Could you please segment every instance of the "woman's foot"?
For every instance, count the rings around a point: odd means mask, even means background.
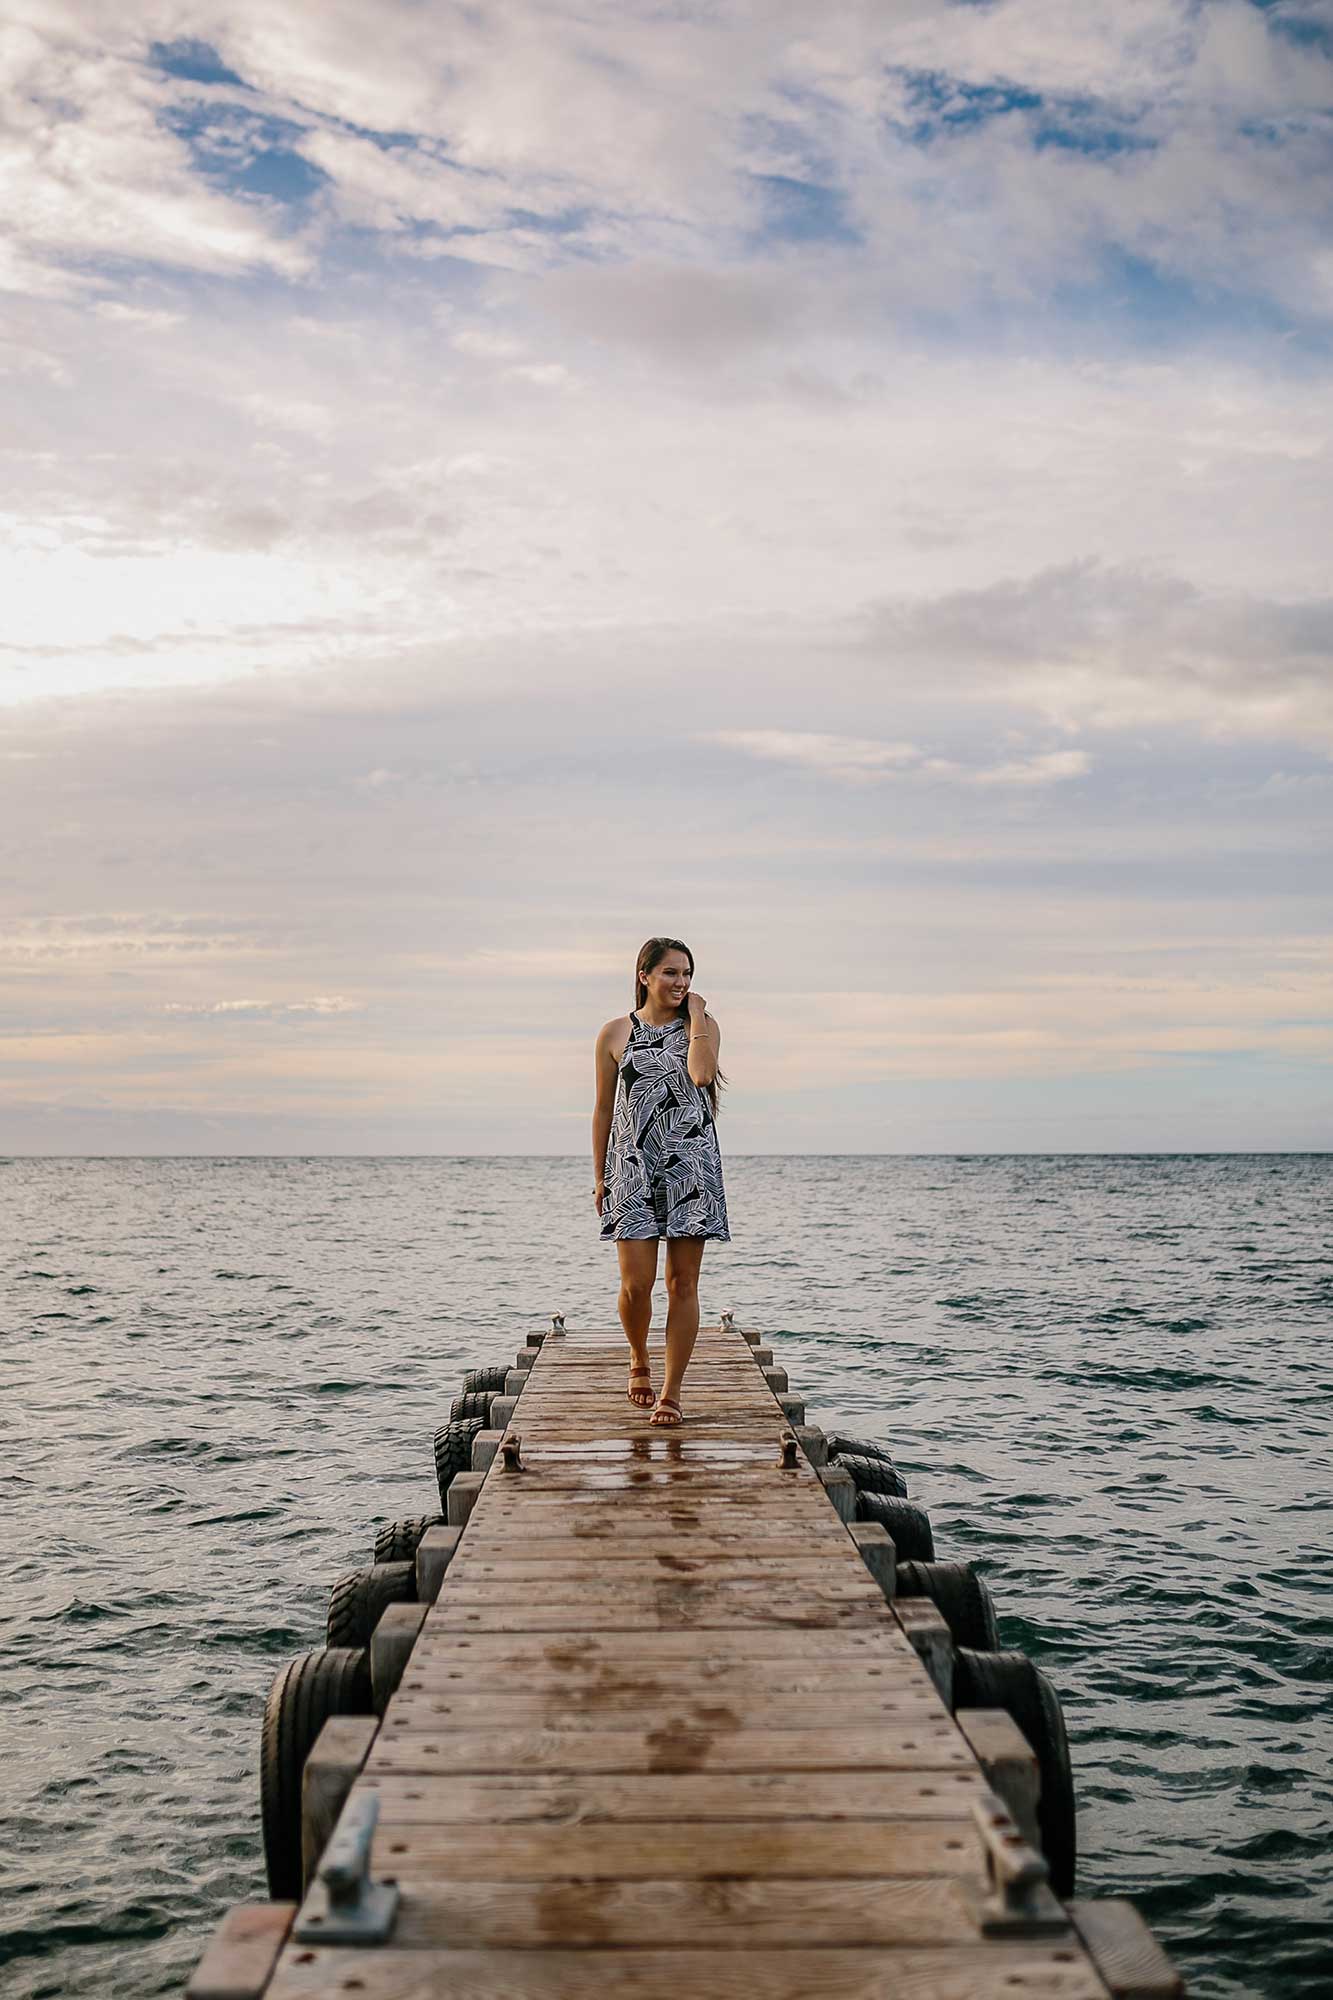
[[[658,1398],[656,1406],[649,1421],[651,1425],[665,1427],[676,1427],[684,1422],[683,1412],[678,1402],[662,1393]]]
[[[628,1399],[634,1404],[644,1406],[652,1404],[655,1399],[650,1384],[651,1369],[648,1364],[632,1365],[629,1371]],[[640,1378],[637,1388],[635,1378]]]

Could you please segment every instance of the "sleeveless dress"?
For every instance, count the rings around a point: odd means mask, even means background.
[[[606,1169],[600,1236],[606,1239],[643,1239],[657,1237],[696,1237],[730,1242],[720,1154],[709,1096],[688,1074],[689,1023],[683,1016],[655,1028],[631,1012],[631,1036],[620,1061]]]

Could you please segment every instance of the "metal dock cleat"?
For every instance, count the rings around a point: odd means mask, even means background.
[[[295,1920],[292,1935],[295,1941],[306,1944],[383,1944],[390,1936],[401,1895],[396,1882],[374,1882],[369,1875],[370,1850],[381,1803],[377,1794],[369,1790],[351,1793],[322,1857],[316,1877]]]
[[[993,1793],[973,1803],[972,1812],[981,1838],[986,1870],[986,1893],[970,1895],[982,1935],[1036,1935],[1062,1933],[1070,1928],[1070,1918],[1050,1887],[1047,1859],[1029,1844],[1000,1799]]]

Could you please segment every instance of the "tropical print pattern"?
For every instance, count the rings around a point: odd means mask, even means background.
[[[730,1241],[719,1147],[708,1094],[690,1078],[687,1066],[689,1027],[684,1015],[656,1028],[642,1022],[635,1011],[631,1016],[631,1036],[620,1062],[607,1162],[600,1234],[605,1239],[643,1239],[655,1237],[700,1237]]]

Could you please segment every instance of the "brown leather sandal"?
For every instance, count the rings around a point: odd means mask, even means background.
[[[661,1427],[676,1427],[682,1424],[684,1419],[680,1404],[673,1399],[659,1395],[656,1406],[649,1420],[650,1424]]]
[[[627,1397],[633,1404],[645,1407],[653,1403],[655,1399],[650,1386],[637,1389],[633,1387],[634,1377],[639,1376],[651,1377],[651,1369],[649,1365],[636,1365],[629,1369],[629,1381],[630,1385],[627,1389]]]

